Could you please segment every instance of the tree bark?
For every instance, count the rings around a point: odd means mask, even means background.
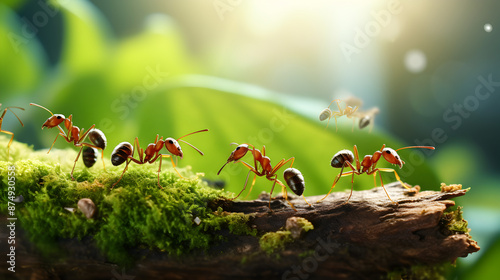
[[[345,204],[349,192],[336,192],[320,203],[315,202],[324,196],[306,197],[313,207],[309,207],[301,197],[293,197],[291,201],[299,211],[294,212],[282,198],[274,199],[271,204],[272,212],[268,207],[268,200],[222,202],[221,207],[227,212],[241,212],[254,215],[249,224],[260,232],[258,236],[234,236],[226,229],[216,233],[225,237],[225,241],[216,244],[207,252],[201,252],[174,258],[165,253],[137,249],[138,261],[135,267],[124,269],[109,263],[95,254],[91,240],[66,242],[69,247],[80,246],[74,258],[63,261],[42,260],[33,255],[33,249],[26,246],[19,253],[18,260],[31,260],[17,271],[16,276],[29,276],[18,279],[44,279],[49,277],[53,279],[148,279],[152,278],[175,279],[374,279],[385,277],[388,272],[416,265],[433,265],[454,261],[480,249],[477,243],[466,233],[455,232],[447,229],[443,220],[443,212],[456,203],[449,199],[467,194],[465,189],[446,192],[419,191],[419,186],[408,190],[398,183],[386,184],[387,192],[397,204],[391,202],[382,188],[354,192],[349,202]],[[314,228],[302,237],[285,245],[285,249],[269,255],[260,249],[259,238],[263,233],[283,230],[287,219],[293,216],[302,217],[313,223]]]

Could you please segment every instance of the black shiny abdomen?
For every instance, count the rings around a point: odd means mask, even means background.
[[[97,149],[91,147],[85,146],[83,149],[82,155],[82,159],[86,167],[89,168],[93,166],[96,162],[97,160],[97,156],[98,152]]]
[[[287,168],[284,172],[283,176],[284,176],[285,181],[289,188],[297,195],[302,195],[304,191],[305,187],[305,182],[303,177],[301,173],[298,169],[292,168]]]
[[[111,161],[114,166],[118,166],[126,161],[129,155],[132,155],[133,151],[133,147],[130,143],[126,142],[121,142],[123,143],[118,144],[113,151],[111,157]]]
[[[331,161],[331,166],[335,168],[341,168],[344,166],[345,162],[346,161],[350,161],[348,162],[353,163],[354,159],[354,156],[352,152],[348,150],[342,150],[340,151],[334,155]]]
[[[89,140],[96,146],[104,150],[105,149],[107,144],[107,140],[104,134],[101,130],[97,129],[92,129],[88,134]]]

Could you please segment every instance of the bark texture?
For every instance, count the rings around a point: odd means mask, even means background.
[[[174,279],[382,279],[388,272],[416,265],[434,265],[452,261],[479,250],[479,246],[467,233],[450,230],[443,212],[456,203],[450,199],[467,194],[465,190],[454,190],[446,192],[425,191],[420,192],[418,187],[408,190],[396,182],[385,186],[391,197],[398,205],[391,202],[382,188],[354,192],[348,204],[343,204],[348,197],[348,192],[336,192],[320,203],[315,202],[323,196],[306,198],[314,207],[309,207],[300,196],[290,200],[299,211],[293,211],[283,199],[277,198],[270,203],[273,211],[269,211],[268,200],[221,202],[220,206],[226,211],[252,214],[251,225],[259,231],[258,236],[235,236],[225,230],[215,233],[225,237],[225,241],[216,244],[207,252],[196,252],[188,256],[174,258],[164,253],[132,248],[137,255],[137,265],[125,269],[109,263],[96,251],[91,238],[82,241],[72,240],[60,241],[69,250],[74,252],[74,257],[64,260],[45,260],[37,257],[35,249],[20,235],[18,247],[16,274],[5,274],[6,268],[1,273],[23,279],[149,279],[153,278]],[[268,255],[261,250],[258,239],[263,233],[284,230],[287,219],[294,216],[305,218],[315,227],[300,238],[285,244],[283,249]]]

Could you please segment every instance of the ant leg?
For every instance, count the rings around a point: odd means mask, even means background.
[[[10,156],[10,147],[13,141],[14,137],[14,133],[13,133],[9,131],[1,130],[0,128],[0,132],[1,132],[11,135],[11,138],[7,146],[7,161],[9,160]],[[0,122],[0,126],[1,128],[1,124]]]
[[[162,162],[163,156],[162,154],[158,155],[160,156],[160,160],[158,172],[157,171],[158,175],[157,173],[158,179],[158,186],[160,189],[164,189],[163,188],[160,183],[160,175]],[[159,156],[155,157],[158,158],[158,157]],[[137,138],[136,139],[137,141]]]
[[[302,196],[305,202],[311,207],[313,206],[306,200],[306,199],[303,193]]]
[[[317,201],[317,203],[321,202],[323,200],[329,195],[340,179],[342,177],[344,177],[353,173],[355,172],[353,171],[349,171],[344,173],[340,173],[336,176],[336,177],[329,192],[321,199]],[[342,168],[341,172],[342,172],[343,168]]]
[[[286,187],[282,182],[277,179],[277,175],[275,175],[275,177],[273,187],[273,189],[275,184],[277,181],[279,185],[280,184],[282,188],[282,192],[283,196],[285,199],[289,204],[294,211],[297,212],[296,208],[294,206],[288,199],[288,197]],[[271,199],[269,202],[269,207],[271,210],[270,205]],[[272,194],[272,191],[271,192]]]
[[[393,203],[397,205],[398,203],[393,200],[392,200],[387,191],[384,185],[382,177],[380,173],[381,172],[379,172],[380,182],[381,180],[381,185],[383,188],[385,192],[388,197]],[[373,173],[374,175],[374,180],[377,172],[378,171],[391,172],[390,171],[378,169],[375,169]],[[393,169],[392,171],[394,171]],[[376,185],[375,186],[376,188]]]
[[[275,175],[273,182],[274,180],[274,182],[271,189],[270,194],[269,203],[268,208],[269,206],[270,211],[272,211],[271,205],[272,195],[277,179],[277,175]]]
[[[335,113],[334,118],[335,118],[336,132],[338,132],[337,120],[337,116]]]
[[[354,155],[356,162],[356,170],[360,170],[361,168],[360,162],[359,159],[359,155],[358,150],[356,145],[355,144],[353,149],[354,151]]]
[[[247,194],[244,198],[245,201],[250,194],[256,181],[256,179],[257,175],[255,173],[254,175],[251,186]],[[247,179],[248,181],[248,176],[250,174],[251,170],[249,170],[249,174],[248,173],[246,181]],[[246,184],[248,182],[245,182],[245,186]]]
[[[256,176],[258,175],[260,176],[258,172],[252,167],[247,163],[243,161],[237,161],[240,162],[245,166],[248,168],[249,168],[249,172],[248,172],[244,187],[237,196],[230,200],[235,200],[236,198],[240,196],[240,195],[246,188],[248,181],[248,177],[249,179],[250,172],[254,172],[255,174],[249,191],[247,195],[248,196],[253,188],[254,185],[256,180]]]
[[[74,170],[76,166],[76,164],[79,158],[83,148],[83,146],[82,144],[79,152],[74,162],[74,164],[73,168],[71,172],[71,176],[72,180],[75,180],[73,176]]]
[[[350,194],[348,198],[342,205],[347,204],[349,201],[352,195],[353,191],[354,176],[355,174],[356,173],[352,172],[351,188]]]
[[[407,184],[401,181],[400,177],[394,169],[388,168],[378,168],[379,171],[388,172],[392,172],[394,173],[396,178],[405,188],[410,189],[412,188]]]
[[[287,163],[287,162],[292,161],[290,167],[292,167],[294,162],[294,157],[291,157],[291,158],[285,161],[284,159],[283,159],[275,165],[275,166],[269,174],[272,176],[274,173]]]
[[[104,155],[104,150],[102,150],[101,156],[103,164],[104,171],[107,172],[106,167],[105,169]]]
[[[127,160],[127,161],[126,165],[118,181],[113,184],[111,188],[112,189],[120,182],[123,176],[127,170],[130,162],[131,162],[131,160]]]
[[[245,181],[244,188],[239,192],[237,196],[231,199],[230,200],[232,201],[239,197],[244,190],[245,190],[248,182],[248,180],[251,170],[249,170],[249,173],[248,171],[246,179]],[[252,188],[253,186],[254,181],[255,183],[255,176],[252,184]]]
[[[180,178],[184,178],[178,171],[176,168],[176,164],[174,163],[173,158],[171,155],[162,155],[162,157],[165,156],[169,156],[171,158],[171,162],[173,166],[174,169],[179,176]],[[177,162],[177,157],[176,160]]]
[[[55,143],[57,139],[60,134],[58,134],[55,139],[48,151],[47,154],[49,154]]]

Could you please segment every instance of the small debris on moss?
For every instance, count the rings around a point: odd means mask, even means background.
[[[307,219],[300,217],[291,217],[286,220],[286,230],[290,231],[291,233],[291,237],[294,239],[298,239],[304,236],[305,233],[313,229],[314,229],[314,227]]]
[[[87,219],[92,219],[96,211],[96,207],[94,203],[91,199],[87,198],[83,198],[79,200],[77,204],[79,210],[85,215]]]

